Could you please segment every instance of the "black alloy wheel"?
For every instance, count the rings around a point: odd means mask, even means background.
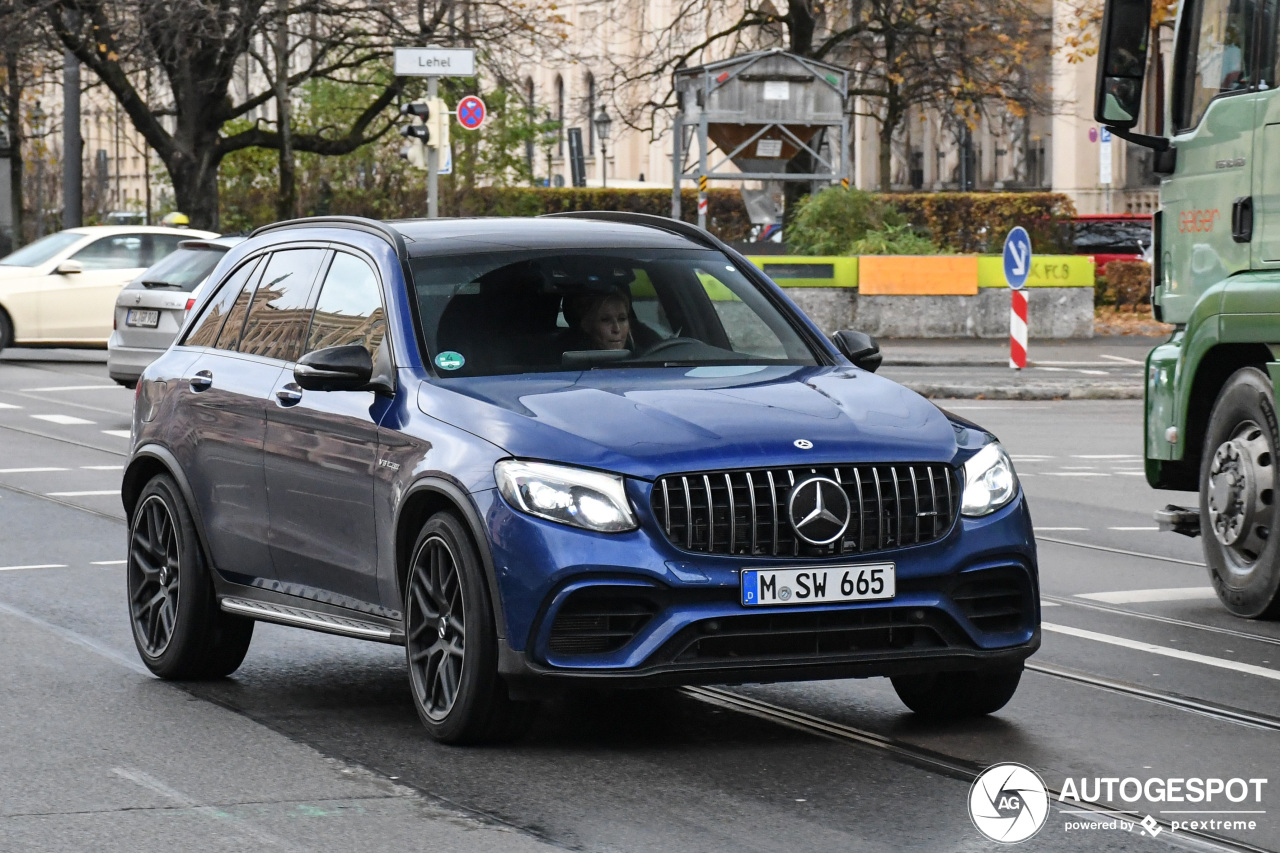
[[[410,670],[416,699],[424,714],[434,722],[443,721],[456,704],[463,673],[466,640],[464,595],[457,561],[447,542],[438,534],[423,542],[416,556],[414,569],[411,573],[408,601],[409,622],[415,626],[408,636]]]
[[[165,473],[154,477],[144,488],[134,508],[129,529],[128,554],[126,575],[130,620],[139,655],[150,671],[161,678],[177,680],[216,679],[236,671],[248,652],[255,622],[220,610],[190,511],[175,481]]]
[[[1280,503],[1277,499],[1276,447],[1280,446],[1273,388],[1268,374],[1256,368],[1240,369],[1227,381],[1214,404],[1204,440],[1200,474],[1200,510],[1203,547],[1211,582],[1221,602],[1235,615],[1250,618],[1280,618]]]
[[[160,495],[152,494],[138,506],[131,536],[131,545],[128,563],[131,614],[136,638],[142,652],[149,657],[159,657],[166,651],[172,639],[176,623],[180,588],[181,561],[174,518],[172,513]]]
[[[480,557],[464,525],[453,513],[440,512],[427,521],[415,542],[405,581],[405,618],[406,650],[412,699],[422,722],[432,737],[442,743],[457,744],[504,740],[521,735],[531,719],[532,705],[511,700],[497,669],[498,640],[493,609]]]

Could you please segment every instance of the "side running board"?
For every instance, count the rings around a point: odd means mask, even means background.
[[[220,607],[225,611],[259,620],[373,641],[396,644],[403,643],[403,636],[390,628],[379,624],[348,617],[296,607],[232,597],[227,597],[220,600]]]

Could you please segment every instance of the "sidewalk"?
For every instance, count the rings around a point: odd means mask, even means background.
[[[1089,339],[1053,340],[1031,340],[1028,350],[1028,367],[1021,371],[1010,369],[1008,340],[944,339],[880,339],[884,362],[879,373],[931,398],[1039,400],[1068,399],[1142,399],[1145,357],[1150,350],[1166,338],[1137,336],[1099,336]]]

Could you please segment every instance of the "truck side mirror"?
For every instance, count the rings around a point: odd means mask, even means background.
[[[1095,95],[1095,120],[1102,124],[1128,130],[1137,124],[1141,104],[1150,30],[1151,0],[1107,0],[1102,21]]]

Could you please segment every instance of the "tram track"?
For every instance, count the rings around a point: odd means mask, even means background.
[[[868,730],[837,722],[716,687],[699,686],[680,688],[685,695],[714,706],[751,716],[832,741],[875,749],[914,766],[970,783],[986,768],[973,762],[921,747]],[[1151,816],[1162,831],[1160,837],[1169,843],[1185,849],[1239,853],[1274,853],[1265,848],[1209,832],[1180,828],[1174,831],[1171,822]],[[1100,804],[1071,800],[1072,810],[1088,811],[1102,819],[1131,819],[1134,813]],[[1050,799],[1061,803],[1061,789],[1046,786]]]

